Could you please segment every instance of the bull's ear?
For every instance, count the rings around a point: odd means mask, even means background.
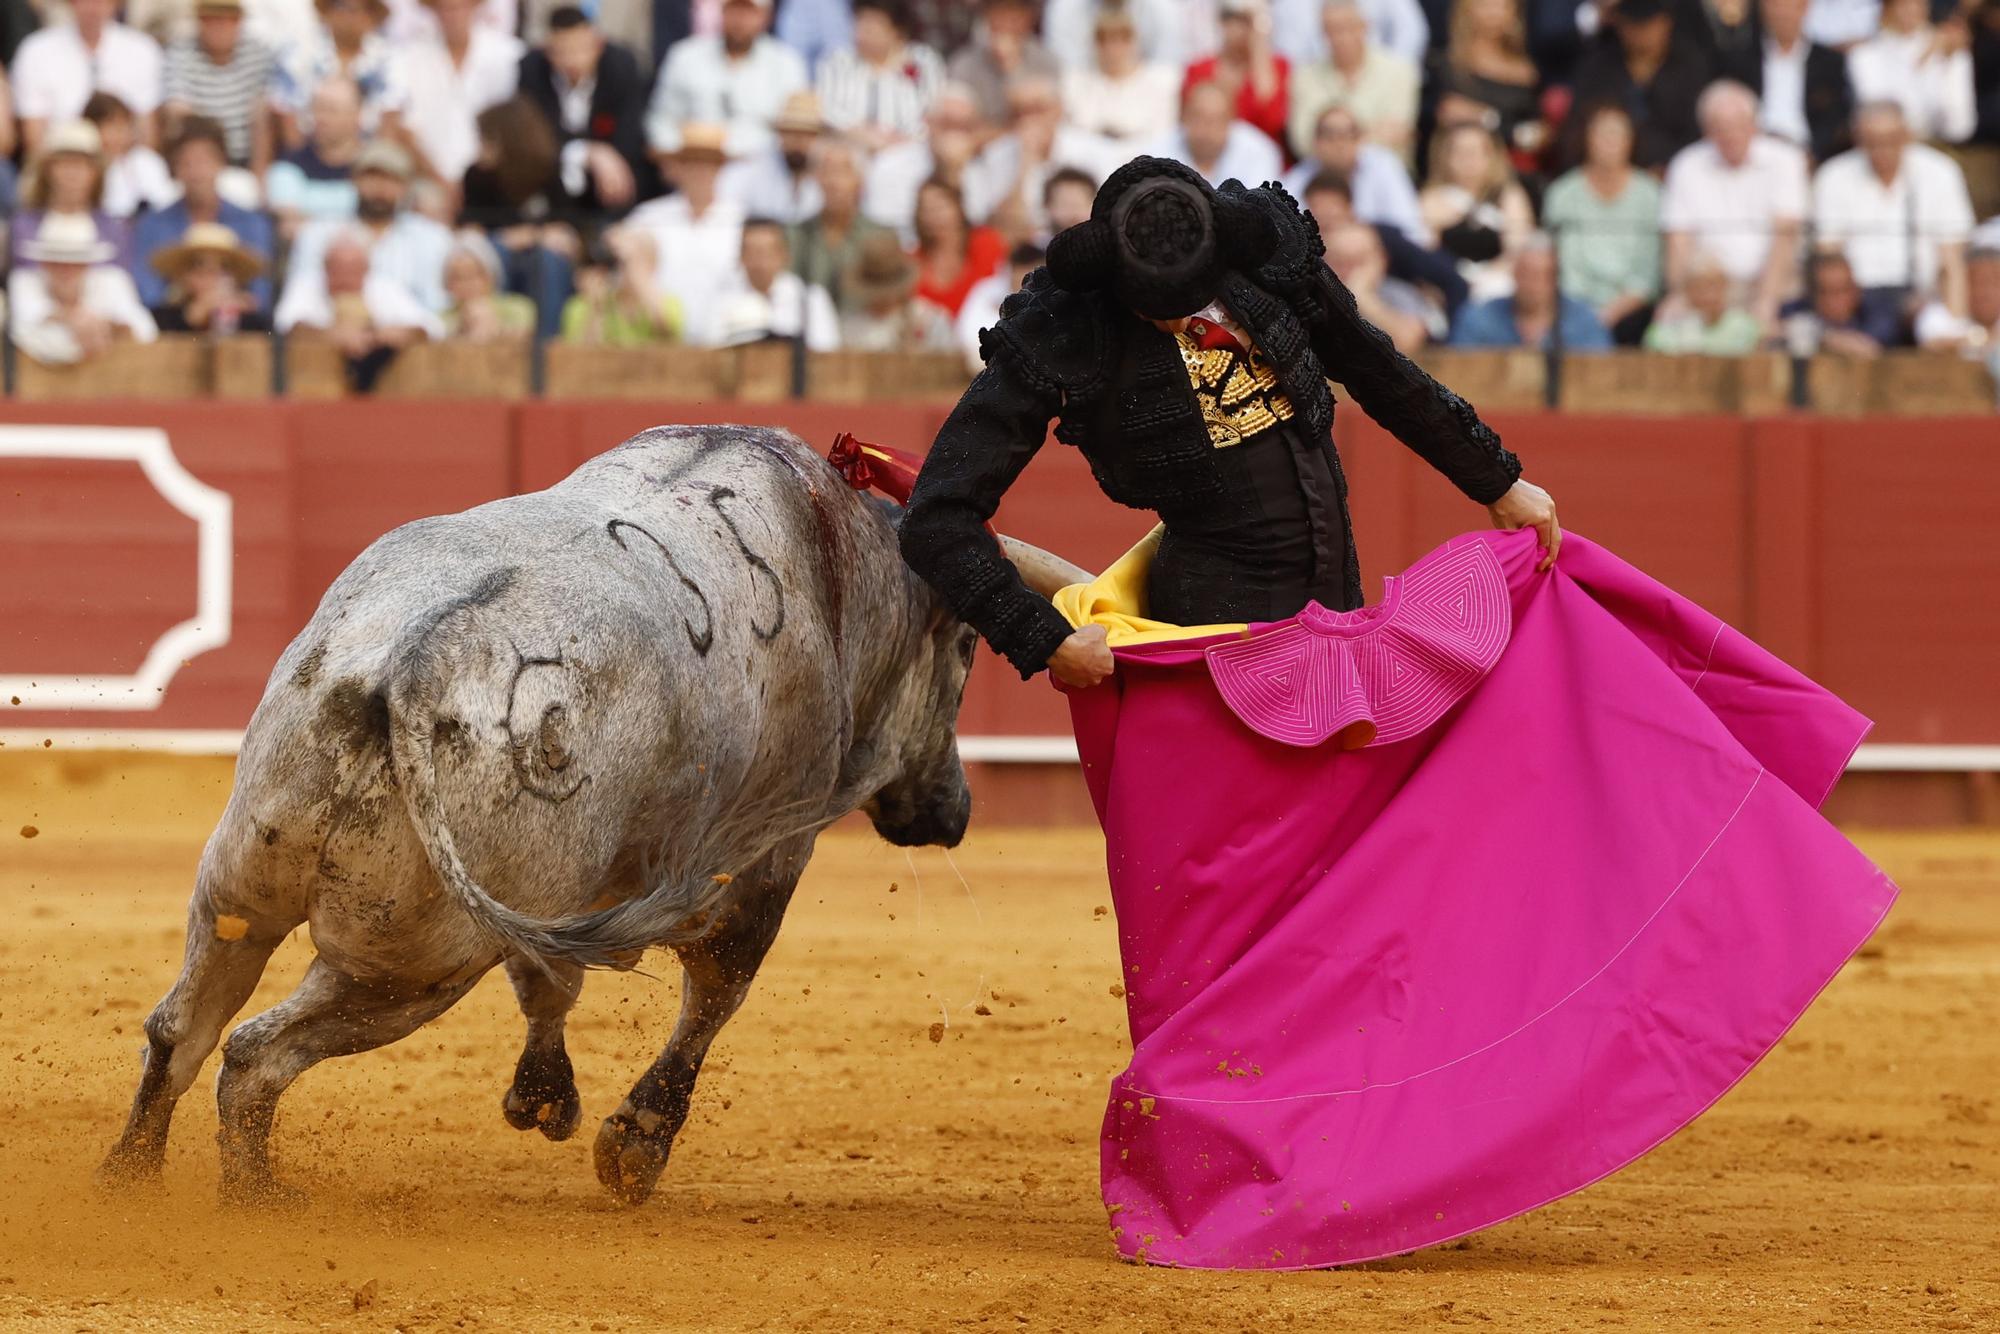
[[[1015,565],[1027,587],[1042,597],[1052,597],[1061,589],[1072,585],[1090,583],[1095,576],[1072,563],[1042,549],[1001,534],[999,541],[1003,553]]]

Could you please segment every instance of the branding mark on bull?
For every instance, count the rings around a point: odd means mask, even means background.
[[[655,546],[681,583],[700,603],[704,619],[703,627],[698,633],[691,623],[684,619],[683,624],[690,643],[699,656],[706,657],[713,645],[713,613],[705,593],[684,571],[669,549],[654,535],[641,525],[625,519],[612,519],[606,525],[606,534],[623,550],[628,549],[619,529],[630,528],[643,536]]]

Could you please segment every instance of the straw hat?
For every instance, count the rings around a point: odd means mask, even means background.
[[[53,213],[45,216],[35,236],[21,244],[23,258],[42,264],[72,264],[89,265],[105,263],[116,257],[116,247],[100,238],[96,225],[89,215],[77,213]]]
[[[201,258],[211,256],[219,258],[239,283],[248,283],[262,272],[264,264],[261,256],[244,246],[232,229],[223,224],[202,222],[191,225],[177,244],[159,250],[151,258],[152,267],[171,283],[177,281]]]
[[[728,147],[726,127],[720,124],[689,122],[681,125],[677,145],[661,154],[668,161],[696,161],[725,162],[732,156]]]
[[[371,172],[385,174],[407,183],[414,174],[414,163],[409,153],[399,145],[385,138],[376,138],[367,143],[357,156],[351,167],[350,176],[358,176]]]
[[[773,129],[778,132],[821,133],[827,128],[819,98],[813,91],[801,89],[787,98],[773,124]]]
[[[62,154],[74,154],[97,159],[102,155],[102,141],[98,127],[90,121],[80,119],[56,123],[50,127],[41,144],[38,157],[47,158]]]
[[[919,279],[919,269],[904,251],[893,231],[870,233],[862,242],[859,251],[846,267],[841,278],[841,291],[845,304],[868,307],[889,300],[903,300],[912,294]]]

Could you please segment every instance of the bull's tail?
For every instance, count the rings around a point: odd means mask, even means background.
[[[478,926],[497,943],[544,966],[559,959],[595,967],[630,967],[644,949],[694,940],[705,933],[715,908],[726,895],[731,877],[719,865],[714,873],[664,878],[645,896],[596,912],[552,921],[521,914],[495,899],[470,873],[458,850],[439,795],[435,737],[438,708],[454,644],[468,613],[499,594],[484,584],[471,595],[445,603],[406,628],[391,649],[387,691],[391,761],[416,834],[438,878]],[[772,812],[761,847],[823,824],[824,818],[802,819],[804,812]],[[753,856],[726,857],[723,849],[693,849],[695,856],[678,860],[698,866],[711,859],[745,865]]]

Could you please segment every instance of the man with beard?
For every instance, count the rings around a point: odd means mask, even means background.
[[[799,90],[788,99],[773,126],[778,140],[767,148],[731,163],[722,173],[717,184],[718,195],[741,206],[745,216],[769,218],[789,226],[803,223],[820,212],[824,199],[812,168],[814,149],[826,128],[818,97],[809,90]]]
[[[353,176],[357,196],[356,217],[351,223],[329,221],[314,223],[302,230],[294,248],[282,304],[293,298],[294,287],[319,278],[328,246],[337,235],[350,235],[367,243],[370,276],[396,285],[428,312],[440,314],[449,303],[443,284],[443,270],[452,245],[450,232],[440,224],[404,207],[414,164],[406,150],[385,140],[370,142],[355,162]]]

